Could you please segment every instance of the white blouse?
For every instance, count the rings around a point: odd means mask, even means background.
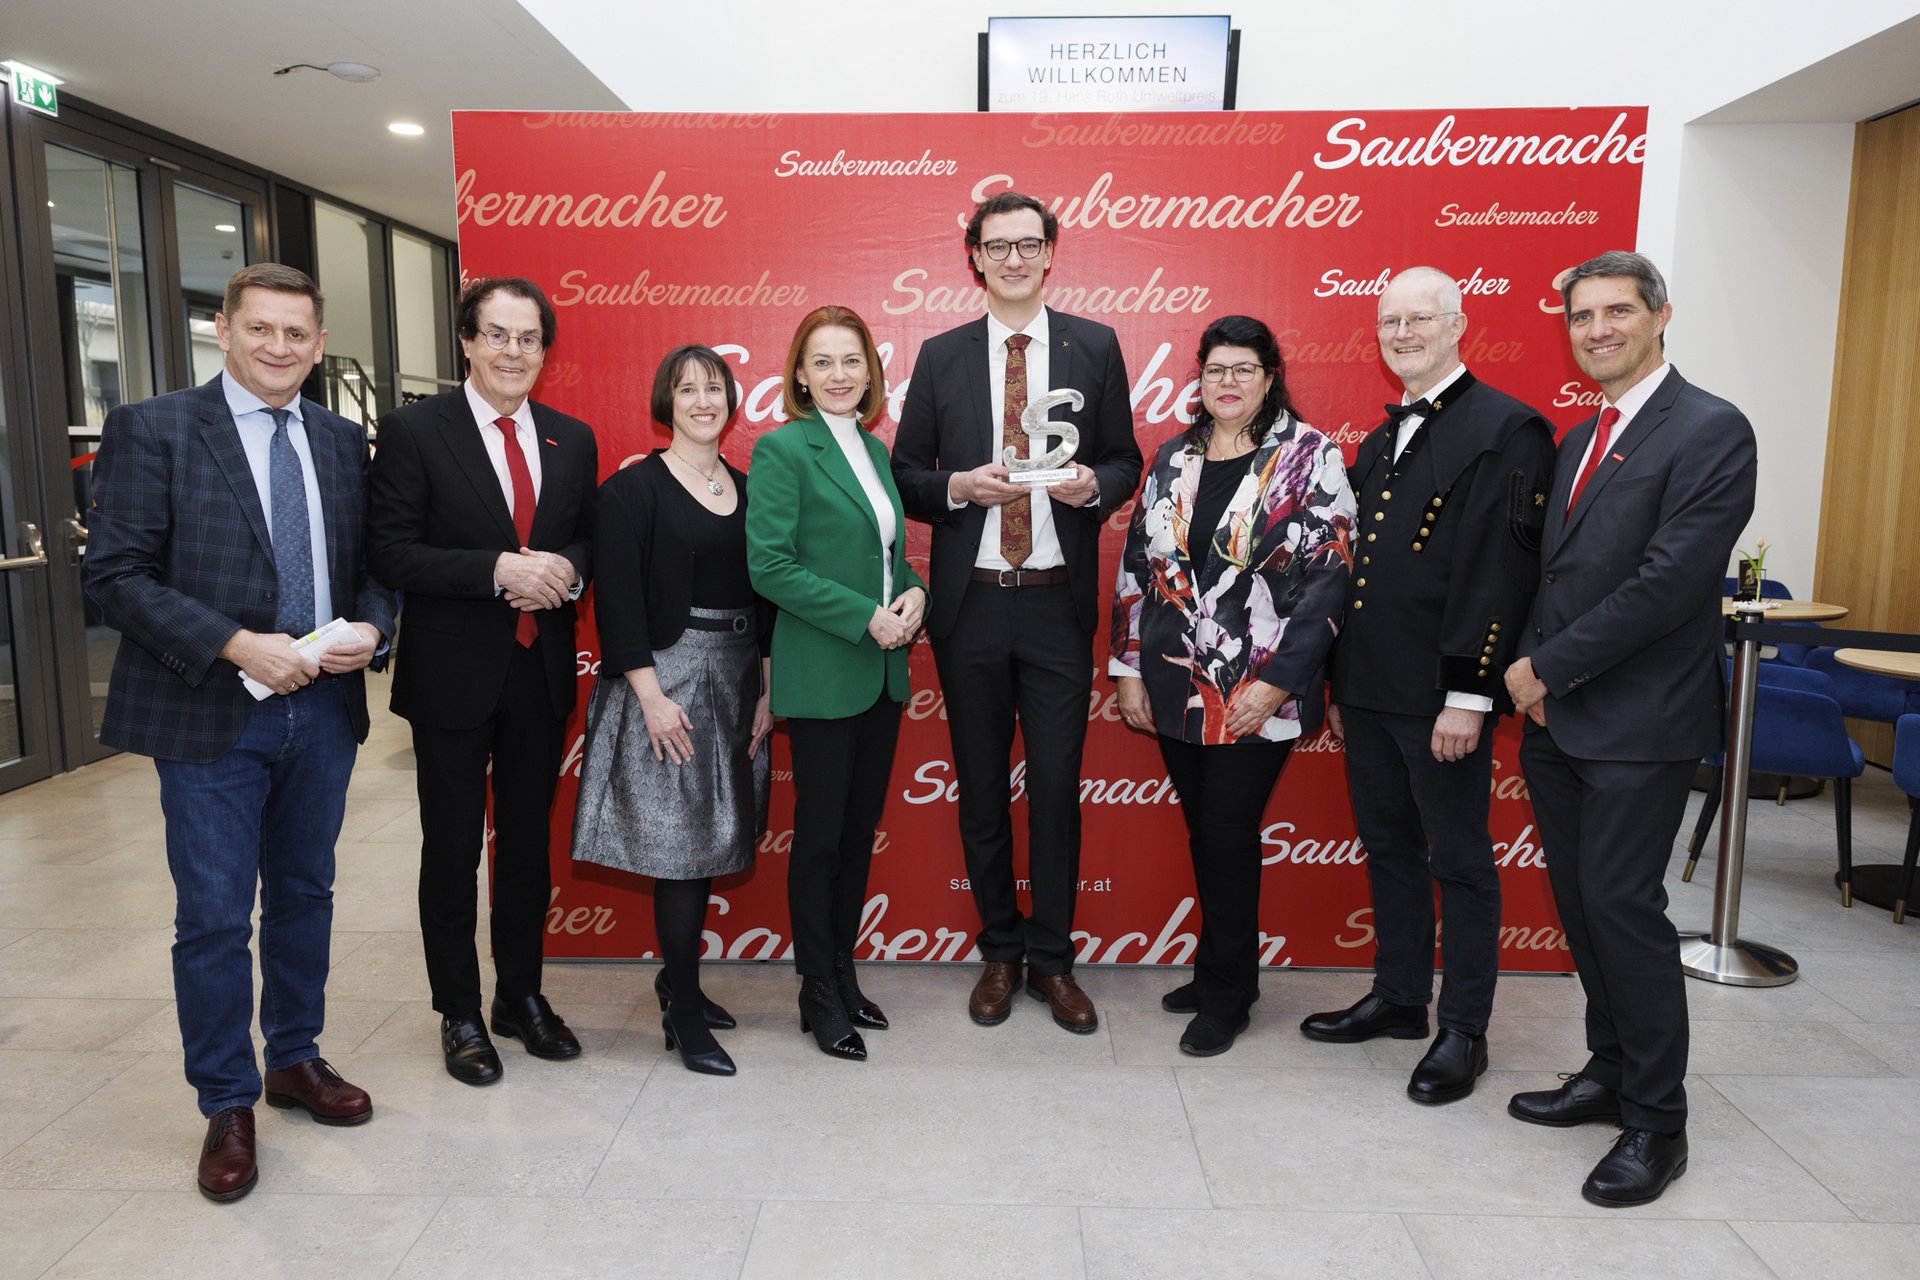
[[[866,495],[878,528],[883,576],[882,605],[890,604],[893,598],[892,583],[892,553],[897,531],[893,507],[865,444],[864,433],[856,419],[820,411],[820,417],[828,426]]]

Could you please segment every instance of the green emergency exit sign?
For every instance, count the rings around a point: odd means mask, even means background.
[[[49,116],[58,116],[57,86],[59,81],[16,66],[13,70],[13,97],[17,104]]]

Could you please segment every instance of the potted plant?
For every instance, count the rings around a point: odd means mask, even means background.
[[[1738,573],[1735,599],[1742,601],[1757,601],[1761,599],[1764,579],[1764,562],[1769,545],[1762,538],[1756,544],[1756,550],[1751,553],[1736,547],[1738,559]]]

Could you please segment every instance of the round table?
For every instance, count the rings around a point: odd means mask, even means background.
[[[1722,814],[1712,926],[1708,932],[1680,934],[1682,967],[1689,976],[1712,982],[1745,986],[1774,986],[1789,983],[1797,976],[1797,961],[1779,949],[1739,938],[1739,917],[1752,738],[1760,641],[1743,637],[1735,640],[1722,803]],[[1726,618],[1754,622],[1826,621],[1842,617],[1849,611],[1846,606],[1803,600],[1736,601],[1724,598],[1721,611]]]
[[[1757,621],[1774,622],[1830,621],[1843,617],[1849,612],[1848,606],[1805,600],[1778,599],[1758,602],[1765,608],[1756,615],[1749,614]],[[1737,603],[1751,607],[1752,602],[1737,602],[1730,598],[1722,598],[1722,616],[1730,618],[1734,616]]]
[[[1920,653],[1854,648],[1843,648],[1835,651],[1834,659],[1845,665],[1876,674],[1920,682]]]

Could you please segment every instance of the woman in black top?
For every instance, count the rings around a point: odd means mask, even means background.
[[[572,857],[655,878],[654,913],[664,965],[655,983],[668,1047],[677,1047],[690,1071],[732,1075],[735,1066],[711,1033],[736,1025],[729,1013],[704,998],[698,981],[698,958],[712,877],[747,870],[767,818],[771,726],[766,661],[773,611],[753,593],[746,568],[746,479],[719,456],[719,441],[737,406],[737,389],[720,357],[705,346],[683,346],[668,354],[655,376],[651,407],[653,419],[671,430],[671,444],[609,478],[600,490],[596,520],[596,611],[602,648],[601,672],[589,705]]]

